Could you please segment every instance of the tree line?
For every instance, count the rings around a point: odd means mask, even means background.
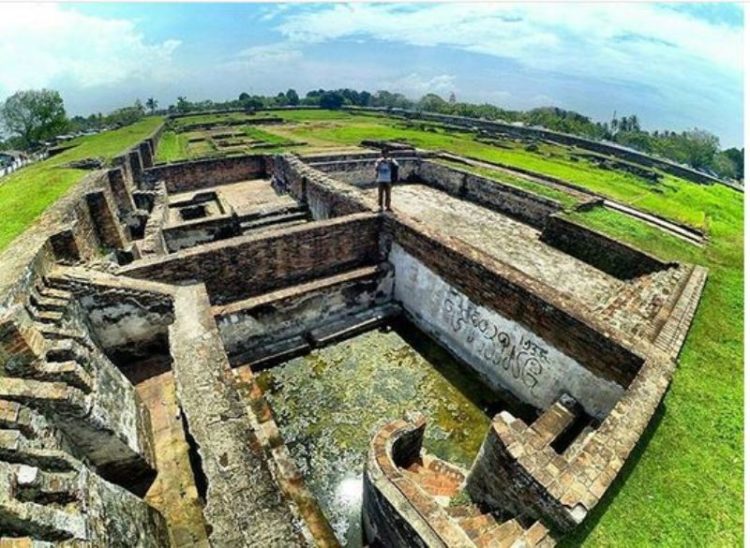
[[[65,111],[63,99],[57,91],[45,89],[19,91],[8,97],[0,107],[0,124],[8,135],[7,139],[0,139],[0,150],[17,149],[27,151],[32,151],[48,145],[57,137],[67,134],[79,134],[119,128],[137,122],[149,112],[153,114],[158,106],[158,102],[152,98],[147,99],[145,104],[138,99],[131,105],[117,109],[107,114],[97,113],[85,117],[78,115],[69,118]]]
[[[508,110],[488,103],[478,104],[458,101],[452,92],[447,100],[434,93],[427,94],[417,100],[411,100],[403,94],[382,90],[373,93],[346,88],[331,90],[320,89],[308,91],[303,98],[293,89],[267,96],[241,93],[236,100],[221,102],[208,101],[192,102],[180,96],[176,103],[167,108],[168,113],[185,113],[219,109],[237,109],[254,110],[284,106],[316,106],[329,109],[338,109],[345,106],[396,108],[508,122],[536,126],[601,141],[610,141],[645,153],[654,154],[724,178],[742,180],[744,176],[744,149],[732,148],[721,150],[719,138],[705,130],[696,128],[680,132],[670,131],[647,131],[642,129],[639,118],[635,115],[615,117],[609,122],[594,121],[580,113],[555,107],[542,107],[524,111]]]
[[[596,140],[609,141],[647,153],[654,154],[726,178],[742,180],[744,173],[744,149],[731,148],[721,151],[719,137],[697,128],[680,132],[643,130],[637,115],[615,117],[609,122],[594,121],[577,112],[554,107],[542,107],[524,111],[508,110],[488,103],[478,104],[458,101],[452,92],[446,100],[434,93],[427,94],[417,100],[411,100],[402,94],[383,90],[373,92],[345,88],[332,90],[319,89],[309,91],[303,96],[293,89],[267,96],[243,92],[234,100],[216,102],[211,100],[189,101],[184,95],[162,110],[154,98],[118,109],[105,115],[101,113],[67,118],[60,93],[52,90],[34,90],[20,91],[7,98],[0,108],[0,120],[10,137],[0,141],[0,148],[34,149],[64,132],[81,133],[119,127],[133,123],[147,114],[183,114],[213,110],[238,109],[253,111],[267,108],[291,106],[315,106],[328,109],[339,109],[345,106],[396,108],[539,126]]]

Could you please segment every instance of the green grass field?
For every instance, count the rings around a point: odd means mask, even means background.
[[[162,121],[161,117],[150,117],[130,126],[92,136],[82,137],[70,142],[74,146],[56,156],[26,167],[0,180],[0,246],[1,251],[50,205],[63,195],[69,188],[84,177],[88,171],[67,168],[63,166],[72,161],[93,157],[109,160],[146,137],[155,130]]]
[[[262,118],[270,118],[275,117],[274,112],[262,112],[255,114],[249,114],[242,112],[228,112],[230,113],[206,114],[199,114],[173,119],[169,121],[169,125],[179,131],[188,125],[212,123],[218,124],[237,121],[254,120]]]
[[[657,185],[628,173],[601,169],[584,160],[571,160],[571,149],[543,144],[538,151],[527,151],[521,143],[509,142],[501,147],[475,141],[473,134],[447,131],[432,127],[422,130],[385,117],[354,115],[344,112],[298,110],[273,112],[289,121],[284,125],[264,126],[261,131],[278,138],[309,142],[307,149],[358,145],[363,139],[399,139],[423,148],[444,150],[478,159],[504,163],[561,178],[638,208],[703,229],[709,239],[705,247],[697,247],[623,214],[599,208],[586,212],[567,213],[576,220],[666,259],[702,264],[709,268],[709,280],[665,403],[615,483],[581,528],[564,540],[564,546],[741,546],[743,535],[743,217],[743,195],[720,185],[702,186],[667,175]],[[158,123],[158,119],[148,119],[128,128],[80,140],[78,146],[52,159],[30,167],[0,181],[0,249],[7,244],[86,172],[59,167],[73,159],[91,156],[111,157],[147,135]],[[186,136],[166,131],[156,156],[165,161],[183,159],[187,153]],[[560,191],[482,170],[478,172],[561,201],[573,198],[550,194]],[[282,145],[262,153],[285,150]]]
[[[571,214],[573,218],[591,227],[631,243],[662,258],[702,264],[709,268],[709,278],[693,325],[679,359],[679,365],[664,403],[663,412],[656,418],[606,497],[576,534],[565,540],[564,546],[575,546],[582,542],[590,546],[742,546],[743,530],[743,218],[742,194],[715,185],[704,190],[715,198],[703,208],[709,229],[709,244],[704,248],[699,248],[625,215],[603,209]],[[713,202],[722,203],[722,207],[711,207]]]
[[[680,357],[680,364],[660,415],[656,417],[622,474],[582,528],[564,540],[566,546],[738,546],[742,544],[743,522],[743,195],[720,185],[702,186],[665,174],[661,182],[654,184],[629,173],[602,169],[584,160],[574,161],[565,147],[543,144],[536,153],[510,141],[505,148],[477,142],[471,134],[432,129],[425,132],[393,119],[346,115],[326,119],[301,113],[294,118],[295,125],[274,127],[273,132],[329,146],[356,145],[364,139],[399,139],[427,149],[441,149],[472,158],[503,163],[563,179],[635,207],[705,230],[709,243],[701,249],[627,216],[604,209],[569,214],[587,225],[624,240],[666,259],[703,264],[710,269],[708,282],[692,329]]]

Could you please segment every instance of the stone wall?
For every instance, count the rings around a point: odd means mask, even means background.
[[[672,263],[666,263],[649,254],[585,227],[568,219],[557,216],[551,216],[548,221],[540,237],[542,241],[567,253],[611,275],[621,279],[630,279],[668,268],[676,265]]]
[[[310,166],[333,177],[337,180],[362,188],[372,187],[376,186],[375,177],[375,163],[379,156],[373,155],[363,158],[340,160],[322,161],[315,159],[309,163]],[[412,153],[408,155],[394,155],[399,164],[399,181],[412,180],[416,177],[420,170],[421,160]]]
[[[157,166],[146,169],[143,173],[143,178],[145,186],[152,186],[159,181],[164,181],[168,192],[172,193],[199,190],[223,184],[266,177],[265,158],[259,154],[233,157],[191,161]]]
[[[544,227],[547,217],[561,210],[562,206],[558,202],[495,180],[489,179],[458,169],[430,161],[423,161],[417,174],[420,179],[428,184],[451,194],[505,214],[539,228]]]
[[[173,283],[179,283],[191,280],[201,280],[205,282],[213,303],[223,303],[264,293],[279,288],[335,273],[344,270],[378,262],[378,236],[379,218],[372,214],[359,214],[325,221],[314,222],[281,230],[270,230],[258,235],[244,236],[203,245],[198,249],[184,250],[163,258],[143,261],[121,269],[121,273],[133,277]]]
[[[583,319],[585,311],[578,311],[559,295],[540,283],[501,263],[462,242],[406,219],[387,217],[385,223],[386,239],[396,243],[406,252],[467,297],[472,302],[477,303],[519,323],[580,364],[601,379],[615,382],[624,387],[628,385],[642,364],[642,359],[626,349],[628,345],[619,334],[590,318]]]
[[[168,227],[163,230],[162,235],[168,252],[174,252],[193,247],[206,243],[217,241],[240,235],[241,231],[237,214],[231,213],[225,215],[185,222],[178,225]]]
[[[175,292],[175,321],[170,328],[170,346],[178,394],[190,434],[197,444],[201,466],[207,482],[206,504],[204,514],[209,525],[209,541],[216,546],[303,546],[301,524],[294,516],[275,483],[258,443],[231,376],[228,363],[203,284],[178,287]]]
[[[563,393],[568,393],[581,403],[590,415],[602,419],[624,393],[624,388],[616,382],[596,375],[528,329],[507,317],[476,303],[394,242],[388,257],[394,268],[394,298],[401,303],[413,321],[481,375],[490,387],[500,390],[508,390],[520,399],[542,410],[550,405]]]
[[[273,169],[274,183],[280,191],[287,192],[300,202],[308,206],[314,219],[328,219],[345,215],[376,210],[376,203],[366,196],[358,189],[348,184],[328,176],[320,171],[307,165],[298,158],[290,154],[273,156]]]
[[[376,265],[320,279],[228,305],[215,307],[214,312],[225,347],[230,357],[255,349],[272,348],[274,344],[303,336],[324,323],[353,314],[392,300],[392,277]]]

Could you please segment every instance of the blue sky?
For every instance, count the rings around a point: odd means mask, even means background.
[[[61,90],[70,114],[106,111],[151,95],[167,106],[182,94],[193,100],[234,98],[242,91],[267,94],[293,87],[301,92],[316,88],[346,87],[400,91],[413,99],[432,91],[445,97],[453,91],[460,100],[492,103],[512,110],[552,105],[576,110],[598,120],[607,120],[613,115],[637,114],[648,129],[703,127],[720,136],[723,146],[743,145],[743,8],[734,4],[555,3],[449,4],[83,4],[0,4],[0,100],[18,89],[43,86]]]

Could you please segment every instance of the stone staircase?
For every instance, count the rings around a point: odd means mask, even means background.
[[[439,504],[452,522],[464,532],[474,546],[481,548],[502,548],[516,546],[536,546],[544,540],[549,540],[547,529],[538,523],[526,528],[518,519],[485,511],[472,502],[457,504],[452,502],[461,492],[465,477],[464,471],[434,456],[423,454],[420,458],[404,470],[404,474]]]
[[[293,206],[267,211],[255,212],[249,215],[243,216],[240,220],[240,229],[243,234],[269,229],[286,228],[305,223],[309,220],[309,214],[305,206]]]

